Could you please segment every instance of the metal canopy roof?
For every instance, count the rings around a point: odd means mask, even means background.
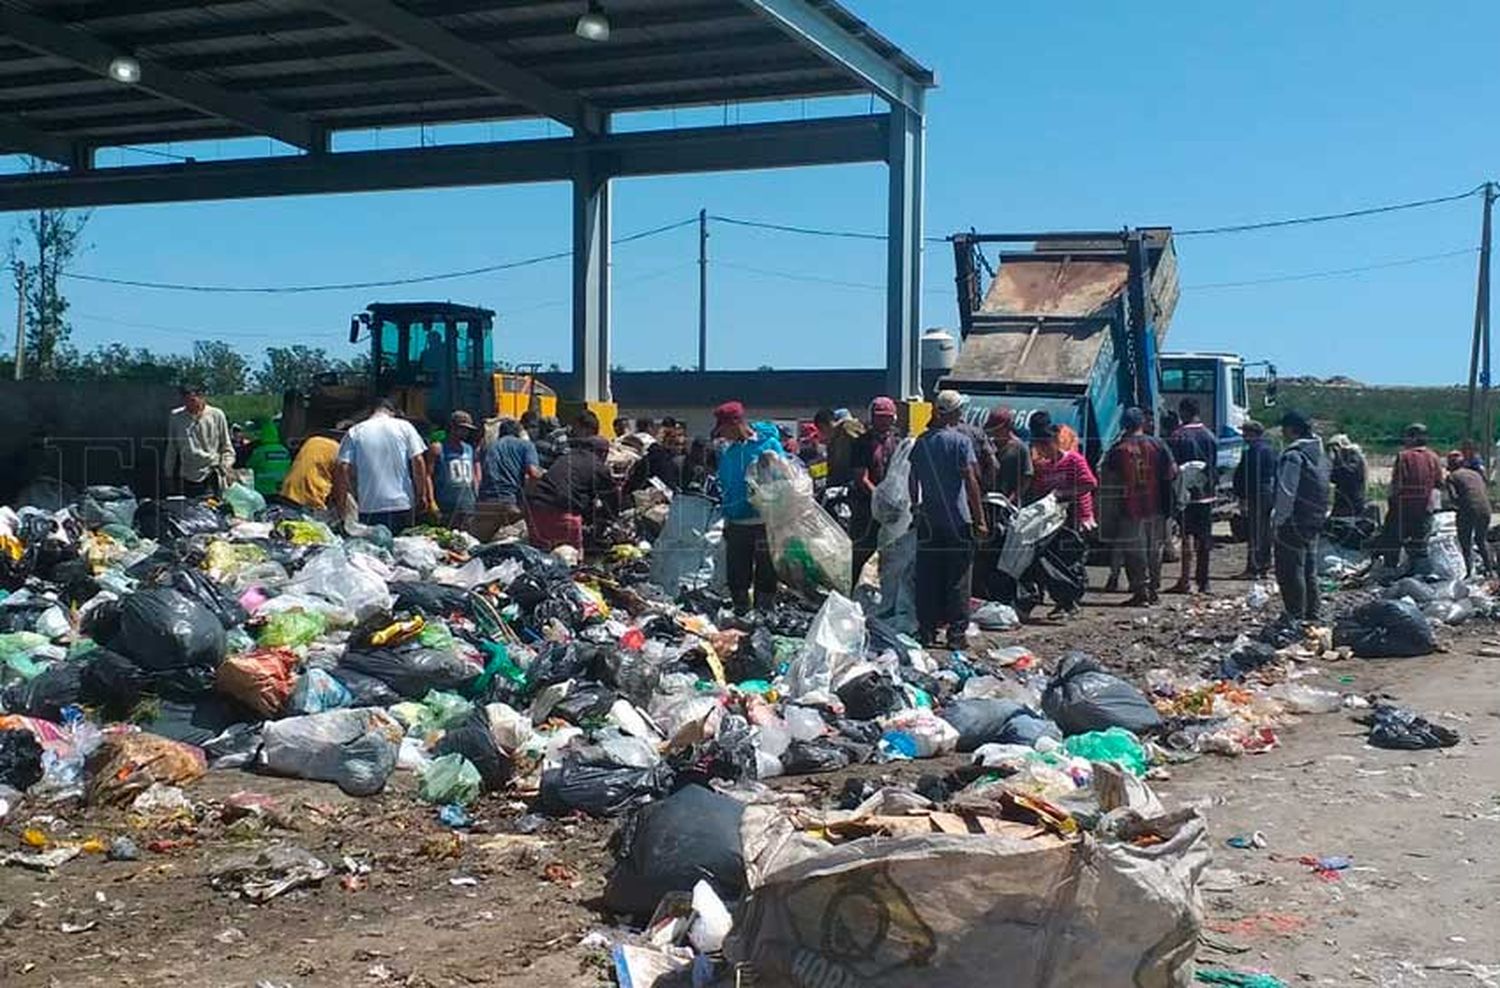
[[[933,83],[932,74],[833,0],[601,0],[612,27],[608,42],[585,41],[573,33],[584,0],[0,0],[0,149],[87,166],[96,147],[263,135],[311,151],[324,150],[331,131],[425,123],[548,117],[582,132],[597,132],[606,113],[765,99],[793,99],[868,92],[908,105]],[[111,80],[107,66],[116,55],[132,55],[142,67],[137,85]],[[839,36],[832,47],[818,38],[820,30]]]

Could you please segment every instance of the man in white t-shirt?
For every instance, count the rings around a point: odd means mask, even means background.
[[[426,515],[433,503],[431,480],[425,464],[426,444],[411,423],[397,415],[397,407],[388,399],[380,399],[368,418],[350,428],[341,442],[337,456],[337,468],[341,481],[338,489],[352,491],[357,502],[360,523],[368,525],[382,524],[395,534],[414,524],[416,512]]]

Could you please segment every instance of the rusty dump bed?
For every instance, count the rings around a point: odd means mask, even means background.
[[[976,316],[950,377],[954,381],[980,381],[1018,384],[1085,385],[1110,334],[1109,319],[1117,310],[1115,301],[1125,288],[1129,265],[1123,261],[1075,260],[1062,254],[1056,258],[1034,258],[1003,260]]]

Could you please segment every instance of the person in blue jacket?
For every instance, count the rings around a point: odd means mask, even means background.
[[[736,614],[746,613],[752,605],[751,589],[754,588],[753,605],[765,610],[773,605],[777,589],[777,578],[763,521],[749,499],[747,476],[752,465],[766,452],[785,455],[774,424],[767,422],[748,423],[743,403],[729,400],[716,408],[713,438],[728,441],[718,460],[717,474],[725,523],[726,578]]]

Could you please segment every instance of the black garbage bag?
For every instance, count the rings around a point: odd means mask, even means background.
[[[200,744],[211,769],[243,768],[253,765],[262,744],[262,723],[250,721],[240,721],[229,724],[221,733]]]
[[[740,801],[691,784],[664,799],[646,806],[623,822],[609,842],[616,859],[601,900],[609,911],[647,919],[668,892],[689,892],[699,880],[707,880],[723,900],[731,901],[744,893],[745,873],[740,833],[744,807]]]
[[[34,596],[15,602],[10,600],[0,601],[0,633],[23,632],[34,631],[37,620],[47,611],[58,605],[56,601],[40,596]]]
[[[470,556],[482,559],[486,568],[491,568],[508,559],[514,559],[522,564],[525,573],[540,573],[547,576],[569,577],[569,568],[562,560],[525,542],[509,541],[480,546],[471,551]]]
[[[427,648],[415,643],[395,647],[347,651],[334,671],[336,677],[344,668],[379,678],[406,699],[419,699],[431,689],[464,693],[482,673],[480,668],[450,651]]]
[[[1357,607],[1352,613],[1335,624],[1333,639],[1335,647],[1349,646],[1356,656],[1368,658],[1389,657],[1413,657],[1429,654],[1435,650],[1437,642],[1430,623],[1417,606],[1406,600],[1375,600]]]
[[[211,693],[189,700],[163,698],[147,707],[149,716],[136,720],[142,730],[202,748],[237,724],[258,724],[262,718],[253,711],[223,694]]]
[[[528,688],[535,690],[571,679],[579,678],[588,673],[596,652],[583,647],[584,643],[572,642],[553,642],[537,654],[527,669],[527,680]]]
[[[0,693],[0,704],[7,711],[58,722],[63,707],[79,703],[82,692],[81,681],[84,663],[80,661],[54,663],[29,680],[13,684]]]
[[[872,670],[843,684],[836,692],[845,707],[847,717],[860,721],[870,721],[902,709],[906,706],[906,695],[886,674]]]
[[[1077,651],[1065,654],[1054,677],[1050,680],[1043,694],[1043,710],[1067,736],[1119,726],[1143,736],[1154,733],[1162,726],[1160,716],[1147,698],[1131,684],[1105,671],[1093,657]]]
[[[132,491],[127,487],[99,486],[88,486],[77,501],[77,516],[84,525],[92,529],[111,524],[132,527],[137,508],[137,501]]]
[[[997,698],[956,699],[937,713],[959,732],[957,751],[970,753],[982,745],[990,743],[1032,745],[1043,736],[1062,740],[1062,734],[1057,725],[1023,703]]]
[[[776,670],[775,635],[766,625],[757,625],[748,636],[742,639],[734,655],[725,662],[725,672],[729,681],[736,683],[752,680],[768,681],[774,677]]]
[[[733,782],[758,778],[756,747],[748,722],[737,716],[726,717],[714,737],[674,753],[669,761],[679,784],[707,785],[712,778]]]
[[[555,590],[566,578],[553,574],[538,572],[528,572],[515,579],[506,589],[505,593],[522,611],[528,613],[549,599]]]
[[[395,610],[406,610],[420,612],[428,616],[445,618],[455,613],[468,613],[468,593],[462,588],[427,582],[396,581],[389,584],[390,591],[394,597]]]
[[[781,762],[786,775],[816,774],[835,771],[847,767],[851,762],[850,751],[831,738],[816,738],[808,741],[793,741],[782,755]]]
[[[906,673],[906,668],[912,665],[911,652],[921,646],[915,640],[902,635],[885,619],[874,617],[866,617],[866,626],[869,642],[869,650],[878,654],[890,650],[896,654],[903,668],[903,677]]]
[[[662,764],[646,769],[631,768],[612,764],[589,764],[576,757],[567,757],[560,768],[544,771],[541,779],[539,805],[542,812],[559,816],[578,809],[592,816],[614,816],[664,795],[672,789],[673,779],[670,767]]]
[[[1358,550],[1364,548],[1379,530],[1379,524],[1368,518],[1330,517],[1325,524],[1324,530],[1330,541],[1341,547]]]
[[[1089,546],[1081,534],[1069,528],[1063,528],[1054,534],[1047,546],[1038,557],[1041,582],[1056,605],[1069,608],[1083,598],[1087,587],[1086,560]]]
[[[1276,647],[1267,642],[1251,641],[1241,646],[1222,659],[1217,671],[1218,679],[1240,679],[1249,673],[1262,667],[1273,661],[1276,656]]]
[[[144,668],[155,671],[193,667],[215,670],[225,654],[225,629],[214,614],[195,600],[167,587],[151,587],[134,592],[122,600],[118,633],[107,643],[108,647],[128,657]]]
[[[328,671],[330,675],[347,689],[351,695],[350,707],[388,707],[400,702],[404,697],[383,680],[372,675],[343,666],[338,666]]]
[[[90,599],[100,592],[101,587],[93,575],[91,564],[85,558],[79,557],[59,562],[52,570],[49,578],[58,585],[61,599],[72,602],[82,602]]]
[[[877,745],[883,733],[882,729],[878,722],[872,721],[859,721],[847,718],[840,718],[830,721],[830,725],[843,737],[857,744],[873,747]]]
[[[159,542],[166,542],[193,535],[215,533],[225,529],[226,523],[223,515],[198,501],[177,496],[158,500],[147,499],[138,505],[134,518],[135,529],[143,536]]]
[[[98,707],[111,719],[122,719],[138,704],[142,696],[151,686],[152,674],[127,657],[102,646],[90,652],[83,659],[80,674],[80,699],[86,705]]]
[[[1416,750],[1452,747],[1461,740],[1458,733],[1444,726],[1432,723],[1415,711],[1393,705],[1381,703],[1375,705],[1370,714],[1360,720],[1371,727],[1368,741],[1372,746],[1389,749]]]
[[[623,696],[639,707],[647,707],[655,694],[662,674],[661,666],[648,661],[642,654],[618,649],[604,653],[603,670],[599,676],[601,681],[613,686]]]
[[[867,799],[879,792],[882,786],[878,780],[869,778],[848,778],[840,791],[837,804],[838,809],[848,811],[854,810]]]
[[[244,623],[248,616],[243,607],[217,583],[200,570],[187,568],[178,568],[171,574],[170,583],[173,588],[202,605],[214,615],[226,631]]]
[[[16,729],[12,730],[0,730],[0,785],[7,785],[24,792],[42,779],[44,773],[41,762],[43,750],[35,737],[29,730]]]
[[[552,707],[551,714],[559,717],[576,726],[586,726],[602,720],[619,697],[612,688],[597,683],[575,682],[566,696]]]
[[[436,745],[435,755],[440,756],[452,753],[462,754],[478,771],[486,791],[496,791],[502,789],[510,780],[513,770],[512,760],[499,749],[490,731],[487,718],[483,710],[476,710],[462,725],[448,730]]]

